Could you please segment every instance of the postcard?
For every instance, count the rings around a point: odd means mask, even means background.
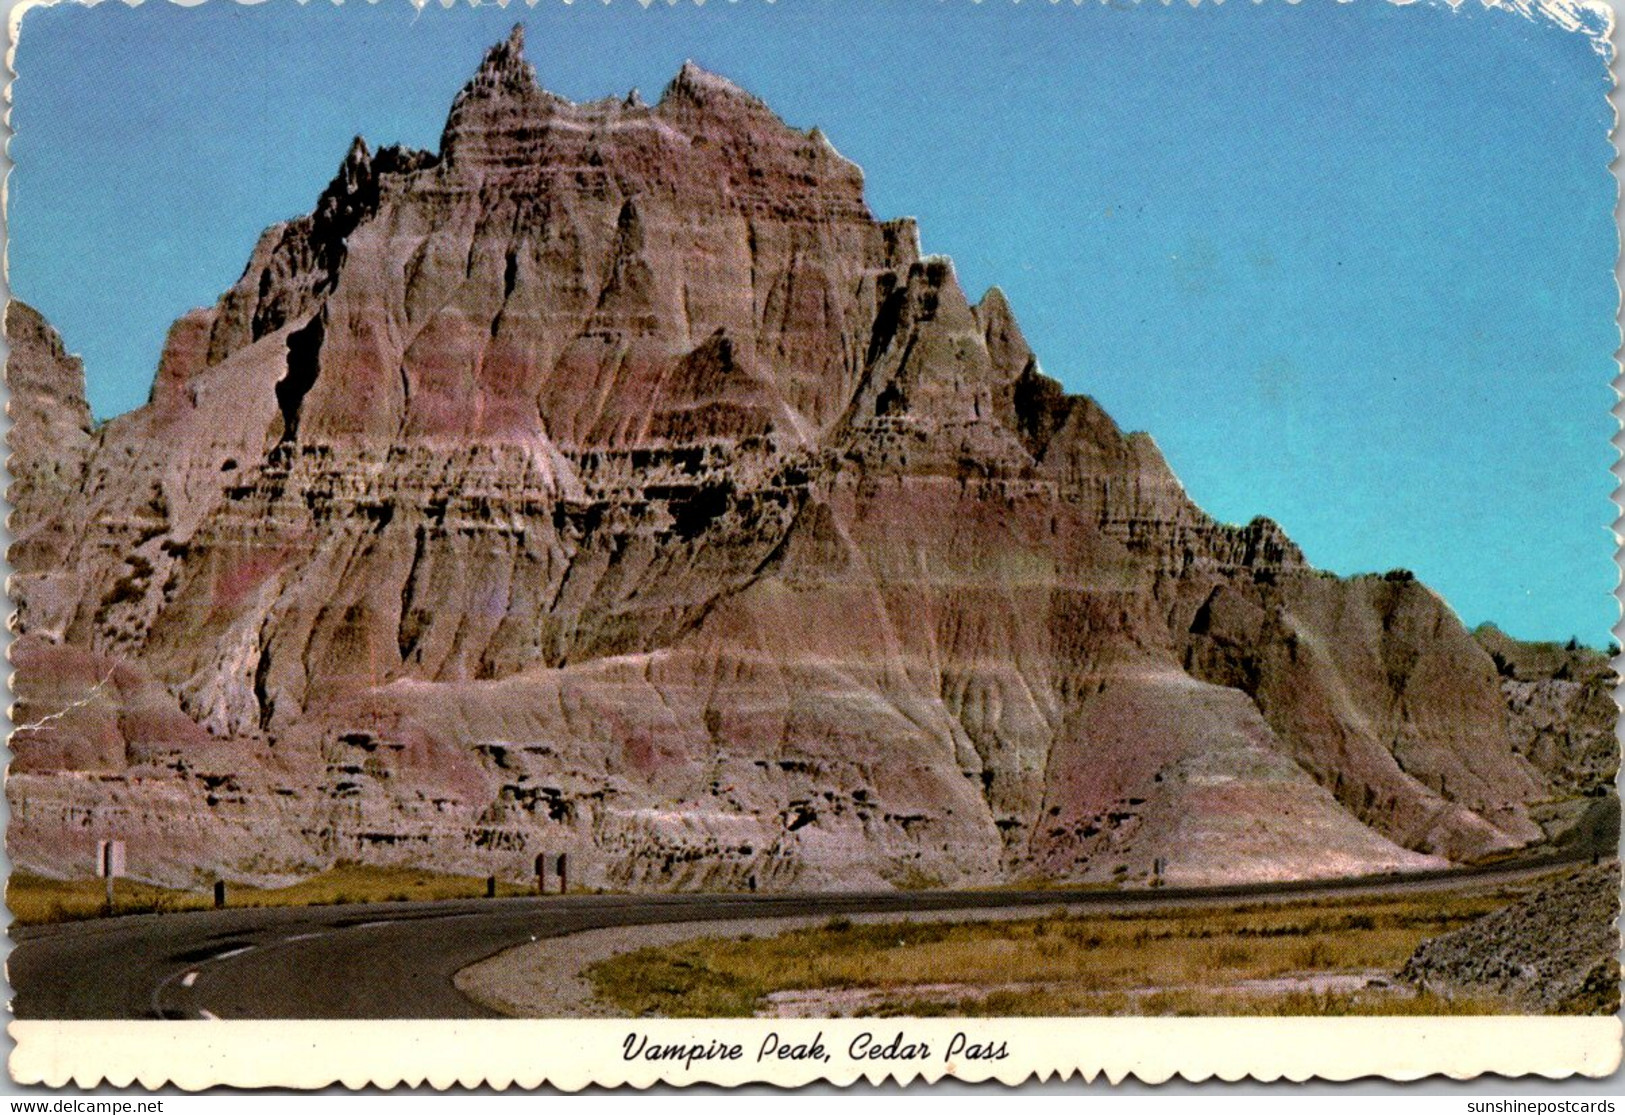
[[[1621,1056],[1613,390],[1618,342],[1610,9],[1590,2],[1205,4],[760,2],[341,6],[26,3],[12,13],[7,339],[11,721],[6,792],[13,1079],[30,1085],[539,1085],[1088,1078],[1609,1076]]]

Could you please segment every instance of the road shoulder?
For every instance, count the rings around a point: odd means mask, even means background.
[[[770,936],[827,923],[828,915],[709,920],[596,929],[524,943],[460,970],[453,979],[458,991],[479,1004],[507,1016],[523,1018],[625,1017],[627,1013],[596,999],[586,972],[595,963],[645,947],[664,947],[701,937],[737,938]],[[1041,917],[1068,904],[1058,899],[1055,905],[957,909],[907,913],[852,914],[846,919],[856,924],[945,921],[986,921]]]

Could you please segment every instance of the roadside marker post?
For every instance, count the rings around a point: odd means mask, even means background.
[[[543,852],[535,856],[534,865],[537,891],[538,895],[546,895],[547,853]]]
[[[226,883],[222,880],[216,880],[213,885],[213,904],[215,909],[223,909],[226,905]]]
[[[494,874],[488,876],[486,882],[486,898],[495,898],[497,891],[497,878]]]
[[[123,840],[99,840],[97,847],[97,874],[105,879],[105,899],[107,911],[112,912],[115,899],[115,878],[125,872],[125,846]]]
[[[558,872],[560,884],[559,893],[562,895],[568,892],[568,883],[567,852],[558,854]]]

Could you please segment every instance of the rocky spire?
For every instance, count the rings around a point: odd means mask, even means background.
[[[1026,369],[1035,360],[1004,293],[999,287],[995,286],[988,290],[975,310],[993,365],[999,373],[1001,379],[1012,380]]]
[[[356,196],[372,187],[374,177],[372,152],[362,137],[356,136],[349,147],[337,173],[319,199],[316,214],[317,219],[349,209]]]
[[[6,381],[11,393],[7,410],[14,423],[8,439],[14,445],[38,433],[40,441],[88,443],[92,422],[86,399],[83,366],[78,357],[68,354],[59,334],[36,309],[18,300],[11,300],[5,307],[5,336],[10,350],[6,364]]]
[[[35,309],[15,299],[4,308],[5,337],[9,350],[5,368],[9,399],[5,409],[12,423],[4,441],[9,452],[7,466],[12,482],[7,492],[12,511],[7,523],[14,543],[10,555],[14,568],[31,562],[42,569],[62,557],[53,538],[35,536],[36,528],[58,515],[81,481],[92,440],[92,416],[86,401],[82,362],[67,352],[60,336]],[[13,586],[14,600],[26,607],[26,593],[18,595],[19,584]]]
[[[524,57],[524,26],[516,23],[506,40],[491,47],[487,52],[479,68],[469,84],[468,89],[479,87],[509,90],[522,93],[536,87],[536,77],[534,69]]]
[[[462,143],[469,135],[502,131],[505,122],[523,119],[535,111],[544,111],[557,99],[539,89],[534,68],[524,57],[524,27],[517,23],[506,40],[491,47],[473,76],[454,100],[441,140],[441,155],[455,160]]]
[[[691,60],[687,60],[663,92],[660,104],[684,103],[702,106],[731,102],[765,110],[766,106],[761,101],[726,78],[706,70]]]

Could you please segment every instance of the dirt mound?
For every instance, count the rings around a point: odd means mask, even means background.
[[[1464,928],[1423,942],[1399,974],[1400,979],[1449,995],[1494,995],[1529,1013],[1611,1015],[1620,1008],[1619,933],[1615,922],[1619,912],[1620,868],[1616,865],[1585,869],[1534,892],[1512,906],[1485,917]]]

